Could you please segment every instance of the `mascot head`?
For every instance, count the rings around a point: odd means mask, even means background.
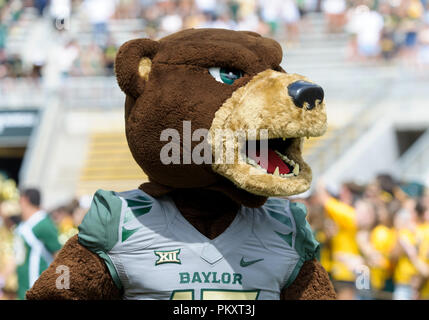
[[[288,196],[304,192],[311,186],[311,169],[304,161],[301,152],[304,138],[321,136],[327,128],[323,89],[305,77],[295,74],[289,74],[280,67],[283,54],[280,45],[276,42],[252,32],[235,31],[216,29],[190,29],[173,34],[158,41],[143,39],[129,41],[121,47],[117,56],[115,69],[119,85],[126,95],[125,114],[127,139],[134,158],[149,178],[150,182],[140,187],[156,197],[178,189],[206,188],[222,192],[244,205],[253,206],[261,205],[270,196]]]

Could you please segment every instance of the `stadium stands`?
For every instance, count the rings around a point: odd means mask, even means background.
[[[99,189],[121,191],[131,190],[143,182],[147,181],[147,177],[133,159],[126,140],[124,132],[118,131],[111,131],[107,132],[95,132],[90,135],[89,151],[78,183],[77,194],[80,195],[93,194]]]

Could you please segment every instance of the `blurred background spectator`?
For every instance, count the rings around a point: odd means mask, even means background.
[[[41,207],[41,194],[39,190],[34,188],[27,188],[20,192],[19,202],[21,215],[21,221],[18,225],[15,231],[14,244],[15,253],[14,262],[18,279],[18,287],[17,294],[19,299],[24,300],[26,291],[31,288],[43,271],[48,268],[49,264],[53,261],[56,253],[61,249],[61,245],[58,240],[58,231],[51,218]]]

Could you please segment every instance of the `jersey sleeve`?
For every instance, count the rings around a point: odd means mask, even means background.
[[[95,194],[90,208],[79,227],[78,239],[79,243],[102,258],[105,262],[116,285],[120,288],[122,287],[118,274],[114,265],[107,253],[111,250],[118,240],[118,228],[122,207],[122,202],[120,198],[115,195],[113,191],[98,190]]]
[[[47,217],[36,226],[35,226],[33,231],[35,235],[44,245],[47,250],[52,254],[53,254],[61,249],[61,245],[58,238],[58,230],[51,219]]]
[[[306,261],[315,259],[318,256],[320,247],[319,242],[316,240],[312,229],[306,218],[307,212],[305,205],[301,203],[294,203],[290,202],[290,209],[294,218],[296,226],[296,233],[295,248],[302,260]]]
[[[295,223],[295,237],[294,248],[298,255],[299,255],[299,259],[295,266],[295,267],[287,281],[285,286],[286,288],[292,284],[295,280],[298,275],[301,268],[304,262],[311,260],[317,259],[320,254],[320,244],[315,238],[314,234],[311,227],[306,218],[307,212],[305,205],[297,202],[295,203],[290,202],[290,210]]]

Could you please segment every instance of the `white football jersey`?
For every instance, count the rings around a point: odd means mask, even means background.
[[[302,204],[290,202],[284,199],[270,198],[263,207],[255,209],[242,206],[231,225],[215,239],[208,239],[189,223],[180,213],[171,199],[167,196],[156,199],[139,190],[118,193],[100,190],[95,195],[90,209],[79,228],[79,242],[104,259],[117,286],[124,289],[124,299],[214,299],[219,300],[268,299],[272,300],[279,299],[281,290],[293,283],[304,261],[315,258],[319,247],[305,218],[306,212]]]

